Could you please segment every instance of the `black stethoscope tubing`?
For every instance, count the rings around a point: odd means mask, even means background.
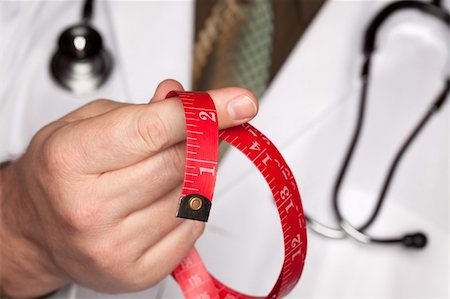
[[[307,216],[307,220],[311,229],[315,232],[328,238],[338,239],[342,239],[348,236],[362,243],[370,243],[401,244],[406,247],[415,248],[419,249],[425,247],[427,240],[425,233],[421,232],[410,233],[400,237],[390,238],[379,238],[373,237],[365,232],[374,222],[378,216],[385,199],[397,167],[406,151],[433,115],[438,112],[441,107],[448,97],[450,86],[450,78],[446,79],[444,86],[442,90],[405,140],[396,154],[390,166],[377,199],[375,207],[370,216],[364,224],[359,227],[355,227],[348,222],[342,214],[339,203],[339,193],[350,162],[360,137],[365,115],[365,110],[370,79],[371,60],[375,47],[376,36],[382,24],[391,16],[400,10],[409,9],[414,9],[435,17],[440,20],[448,27],[450,27],[450,14],[442,8],[439,1],[435,1],[428,3],[410,0],[395,2],[388,5],[377,14],[367,28],[363,46],[364,62],[362,66],[360,76],[362,83],[360,95],[357,120],[354,128],[351,140],[334,184],[332,200],[334,213],[340,228],[333,228],[323,224]]]

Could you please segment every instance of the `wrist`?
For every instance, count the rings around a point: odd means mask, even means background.
[[[29,203],[25,204],[21,194],[19,173],[17,167],[17,161],[12,163],[1,163],[0,168],[0,279],[0,290],[2,294],[5,293],[12,297],[37,297],[51,292],[67,283],[57,272],[56,269],[48,255],[43,248],[31,240],[28,236],[32,230],[25,229],[38,225],[31,220],[35,218],[30,213]]]

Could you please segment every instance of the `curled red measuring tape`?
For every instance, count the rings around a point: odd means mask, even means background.
[[[275,146],[260,132],[249,124],[245,124],[225,130],[219,132],[217,115],[213,101],[207,93],[172,91],[166,97],[178,96],[183,104],[186,118],[186,162],[184,183],[177,216],[194,220],[207,221],[213,196],[218,163],[218,146],[219,138],[227,142],[238,149],[252,161],[264,177],[272,192],[281,221],[284,243],[284,250],[285,256],[280,274],[273,288],[266,298],[279,298],[289,293],[299,280],[304,264],[306,252],[306,224],[302,208],[299,191],[291,171]],[[197,252],[194,248],[172,274],[181,288],[185,298],[194,299],[222,298],[226,299],[241,298],[259,298],[253,296],[245,295],[229,288],[210,275],[206,269]]]

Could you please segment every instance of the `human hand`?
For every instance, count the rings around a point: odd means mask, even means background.
[[[142,290],[155,284],[172,272],[187,254],[204,229],[204,223],[175,218],[183,178],[185,161],[185,121],[181,102],[176,99],[162,100],[170,90],[181,90],[182,86],[177,81],[167,80],[159,85],[150,104],[134,105],[102,100],[90,103],[41,129],[34,137],[24,155],[1,172],[0,191],[0,234],[3,250],[0,255],[1,289],[12,296],[29,297],[45,294],[71,282],[102,292],[112,293]],[[239,88],[224,88],[209,92],[216,104],[220,129],[245,123],[257,113],[257,101],[249,91]]]

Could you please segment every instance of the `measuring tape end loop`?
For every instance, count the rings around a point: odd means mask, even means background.
[[[306,229],[304,223],[300,194],[291,170],[279,152],[269,139],[248,123],[224,130],[219,133],[218,119],[213,100],[207,93],[187,92],[170,92],[167,97],[178,96],[183,104],[186,120],[186,158],[185,175],[179,205],[177,217],[207,222],[209,216],[218,169],[218,148],[219,138],[229,143],[243,153],[256,167],[263,175],[272,193],[282,225],[285,255],[281,271],[275,286],[266,298],[280,298],[289,292],[296,284],[301,274],[304,264],[306,249]],[[194,249],[185,259],[173,274],[187,299],[210,298],[242,298],[249,299],[258,298],[240,293],[226,286],[209,274],[201,259]]]
[[[197,194],[189,194],[184,196],[180,199],[179,208],[178,207],[177,217],[182,218],[200,221],[207,222],[208,220],[211,207],[211,201],[203,195]]]

